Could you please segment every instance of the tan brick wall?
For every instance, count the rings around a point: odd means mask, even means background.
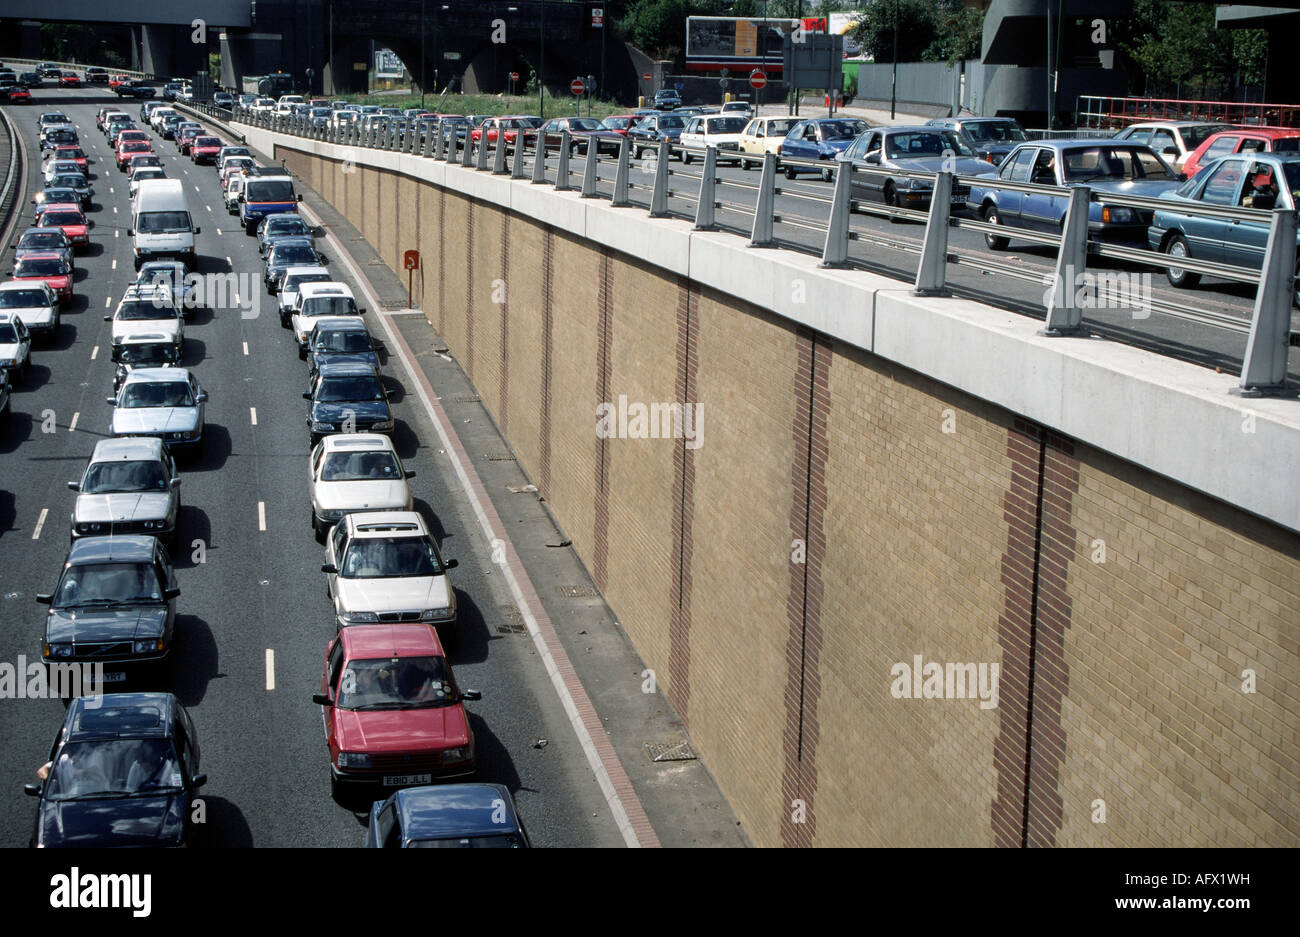
[[[508,299],[508,289],[502,290],[494,297],[494,281],[503,280],[502,254],[501,250],[504,213],[489,210],[480,202],[476,207],[476,221],[471,249],[474,257],[474,321],[472,349],[474,383],[481,397],[499,423],[502,410],[500,397],[501,353],[501,322],[502,306],[493,299]]]
[[[441,279],[443,298],[441,313],[442,335],[454,357],[463,360],[468,353],[466,346],[465,315],[466,301],[466,253],[468,248],[464,234],[466,227],[469,200],[462,196],[448,192],[445,208],[446,216],[443,223],[443,231],[456,233],[442,240],[444,254],[442,262],[446,274]]]
[[[543,346],[543,227],[521,217],[511,217],[510,222],[510,277],[508,282],[509,318],[508,350],[509,362],[508,438],[521,464],[530,474],[534,482],[540,485],[541,427],[540,413],[542,388]]]
[[[438,259],[443,247],[438,190],[430,186],[417,186],[416,195],[419,200],[419,224],[416,232],[417,248],[421,253],[421,270],[417,271],[414,281],[413,300],[418,308],[425,310],[427,319],[436,326],[438,319],[437,299],[438,295]]]
[[[404,266],[404,252],[409,249],[418,249],[420,226],[418,220],[420,205],[418,193],[422,186],[408,176],[394,176],[396,192],[396,223],[390,232],[392,248],[390,264],[398,273],[405,286],[409,277]]]

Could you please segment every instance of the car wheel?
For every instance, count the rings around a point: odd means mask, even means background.
[[[990,250],[1003,251],[1008,247],[1010,238],[986,233],[985,237],[986,243]],[[982,220],[986,223],[992,225],[1001,225],[1000,217],[995,205],[989,204],[984,210]]]
[[[313,531],[317,541],[323,543],[325,538],[325,528],[321,522],[315,514],[314,509],[311,509],[311,522]]]
[[[251,236],[254,234],[256,225],[252,222],[246,222],[244,225],[246,235]]]
[[[825,182],[831,182],[833,179],[833,171],[828,167],[821,169],[821,179]]]
[[[1166,270],[1168,282],[1176,288],[1191,288],[1196,286],[1201,279],[1201,275],[1171,266]],[[1165,243],[1164,252],[1172,259],[1186,259],[1190,257],[1189,249],[1186,241],[1181,234],[1173,234]]]
[[[305,346],[299,345],[298,348],[298,356],[300,360],[306,360],[307,356],[307,350]]]
[[[786,178],[790,180],[794,180],[796,176],[795,172],[793,167],[787,166],[784,171]]]
[[[688,165],[691,163],[692,157],[689,152],[683,151],[681,155],[681,159],[684,165]]]
[[[290,321],[287,315],[282,312],[280,315],[280,321],[281,327],[286,329],[290,327]]]
[[[882,195],[884,204],[888,207],[897,209],[902,207],[895,188],[891,180],[885,184]],[[902,219],[897,216],[891,215],[889,219],[891,223],[901,223]]]

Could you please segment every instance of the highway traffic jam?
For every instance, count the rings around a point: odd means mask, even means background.
[[[273,431],[286,455],[275,463],[289,502],[308,503],[316,544],[299,543],[297,553],[320,549],[320,581],[284,583],[289,606],[322,587],[329,600],[332,636],[322,645],[305,633],[282,638],[316,663],[315,705],[326,741],[305,740],[329,786],[345,831],[364,821],[366,846],[527,847],[531,840],[508,787],[484,776],[466,703],[482,697],[457,679],[444,648],[458,645],[458,597],[438,541],[447,535],[420,511],[400,449],[415,449],[396,420],[381,355],[353,289],[318,248],[323,229],[302,215],[293,177],[160,100],[127,110],[105,95],[91,126],[46,99],[12,120],[29,122],[42,154],[32,222],[14,226],[12,275],[0,288],[0,391],[11,440],[0,459],[15,460],[14,425],[20,408],[30,414],[28,446],[43,420],[76,445],[78,460],[67,500],[42,510],[31,540],[69,536],[63,562],[35,574],[44,627],[27,646],[67,705],[64,720],[31,730],[55,741],[25,789],[36,807],[31,846],[189,845],[204,824],[208,779],[200,759],[200,741],[212,724],[184,704],[177,685],[193,682],[175,649],[200,638],[223,642],[218,622],[196,629],[180,580],[209,569],[215,549],[240,552],[251,547],[204,532],[181,494],[213,483],[209,467],[231,459],[230,407],[217,427],[205,419],[218,397],[247,398],[253,385],[223,387],[207,362],[239,357],[238,344],[217,350],[214,324],[238,322],[244,356],[288,329],[303,372],[274,384],[303,387],[298,435],[282,419]],[[79,399],[101,396],[104,415],[44,408],[37,374],[83,383]],[[234,274],[229,242],[255,243],[263,275]],[[3,608],[20,636],[31,631],[14,597]],[[270,515],[306,538],[306,513]],[[262,360],[259,369],[285,373],[294,362]],[[106,325],[92,348],[86,342],[97,314]],[[267,501],[257,502],[258,531],[268,528]],[[256,488],[269,480],[250,476],[230,484]],[[267,691],[274,687],[272,651],[267,649]],[[263,289],[276,315],[260,315]],[[231,590],[220,597],[238,609],[241,598]],[[249,427],[258,428],[258,408],[248,406]],[[102,276],[127,282],[110,292]]]

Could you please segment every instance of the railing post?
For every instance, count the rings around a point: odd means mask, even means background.
[[[699,189],[694,230],[711,230],[716,228],[715,217],[716,210],[717,152],[716,146],[708,146],[704,157],[701,182]]]
[[[653,217],[660,217],[667,214],[668,183],[670,148],[669,141],[665,138],[659,141],[649,215]]]
[[[750,243],[751,247],[769,246],[773,241],[776,167],[775,169],[775,153],[765,152],[756,201],[754,220]]]
[[[459,140],[458,136],[453,129],[448,136],[446,151],[446,161],[450,164],[454,164],[458,162],[457,150],[459,145]]]
[[[541,184],[546,182],[545,175],[545,167],[546,147],[544,134],[539,130],[537,136],[535,154],[531,180],[531,184]]]
[[[559,166],[557,173],[557,179],[555,187],[557,191],[567,191],[571,188],[569,184],[570,170],[570,136],[569,131],[566,129],[561,131],[560,139]]]
[[[598,197],[597,187],[598,149],[594,138],[589,137],[587,147],[581,191],[581,197],[586,198]]]
[[[627,137],[622,137],[611,205],[615,207],[621,207],[629,205],[630,147]]]
[[[498,128],[497,136],[494,154],[493,170],[492,171],[494,175],[502,175],[506,174],[507,170],[505,162],[505,149],[504,128]]]
[[[462,156],[461,165],[465,168],[472,168],[473,164],[473,141],[470,130],[467,128],[464,144],[465,147]]]
[[[1062,227],[1061,240],[1052,288],[1046,304],[1047,308],[1045,326],[1040,334],[1056,337],[1086,335],[1082,322],[1082,308],[1075,300],[1078,286],[1082,283],[1085,271],[1091,192],[1087,185],[1071,188],[1065,219]]]
[[[488,168],[487,160],[488,142],[486,135],[486,129],[481,133],[478,145],[475,167],[476,171],[486,171]]]
[[[436,160],[443,160],[445,156],[444,136],[436,128],[430,131],[433,150],[433,158]]]
[[[428,158],[434,155],[435,140],[431,132],[421,134],[423,138],[420,150],[422,157]]]
[[[844,265],[848,258],[848,252],[852,190],[852,163],[846,160],[840,162],[836,174],[832,203],[822,257],[821,267],[836,267]]]
[[[1292,303],[1295,292],[1297,213],[1294,209],[1275,209],[1273,213],[1255,303],[1239,386],[1231,389],[1231,393],[1246,397],[1284,394],[1286,385]]]
[[[946,274],[953,185],[953,173],[942,171],[936,174],[926,228],[921,258],[916,277],[914,291],[917,296],[946,294]]]
[[[526,178],[524,170],[524,158],[526,143],[526,137],[522,128],[517,131],[516,140],[513,152],[510,159],[511,163],[511,179],[522,179]]]

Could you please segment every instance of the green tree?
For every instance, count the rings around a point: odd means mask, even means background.
[[[938,28],[934,3],[929,0],[876,0],[865,8],[851,33],[862,45],[866,54],[878,62],[894,62],[894,26],[898,23],[898,62],[921,61],[923,55],[936,41]]]

